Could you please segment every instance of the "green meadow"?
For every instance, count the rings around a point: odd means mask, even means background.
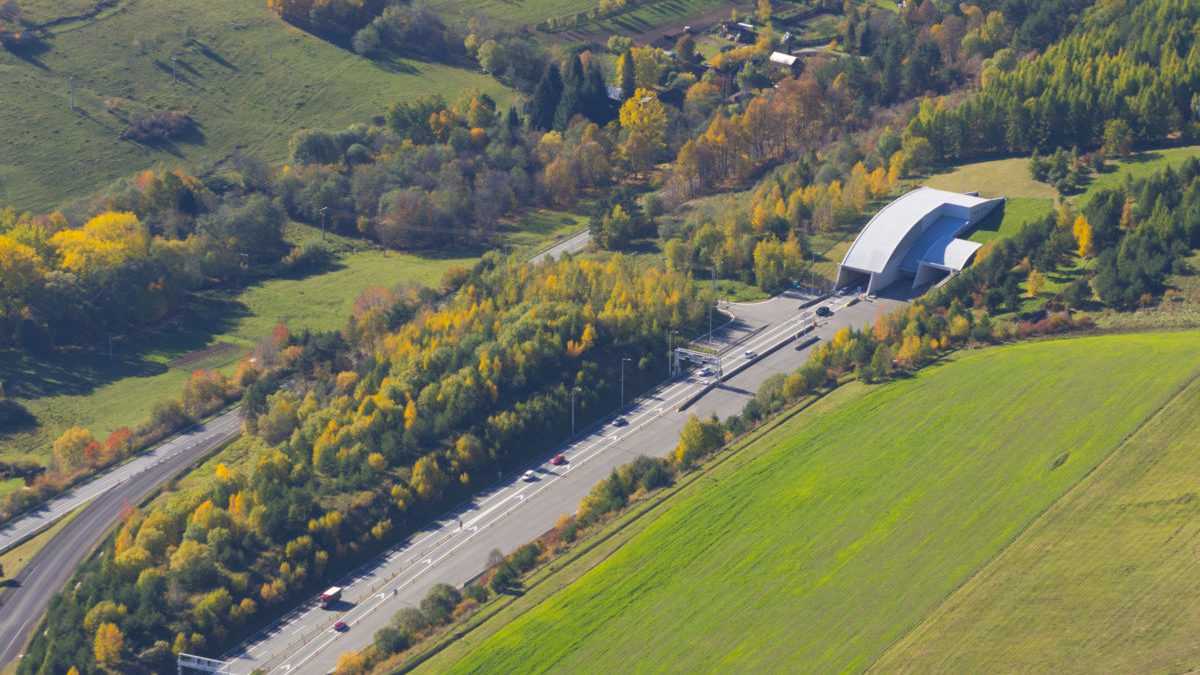
[[[238,150],[271,161],[284,160],[291,135],[302,127],[338,128],[379,115],[398,100],[439,92],[451,101],[473,88],[488,92],[506,106],[514,94],[483,73],[441,64],[410,61],[378,64],[286,24],[267,9],[265,1],[221,0],[120,0],[115,7],[87,20],[69,22],[53,28],[44,50],[19,57],[0,49],[0,85],[5,105],[0,107],[0,136],[5,139],[0,161],[0,204],[28,210],[47,210],[87,196],[115,180],[154,165],[183,165],[198,170]],[[198,132],[188,138],[156,147],[119,139],[126,125],[122,118],[138,111],[186,109],[198,123]],[[79,13],[82,2],[21,1],[28,17],[39,22]],[[69,109],[73,81],[77,111]]]
[[[875,387],[849,385],[765,435],[643,517],[630,541],[574,582],[501,626],[485,624],[426,664],[428,672],[769,672],[773,671],[836,672],[865,670],[1020,536],[1044,512],[1099,465],[1200,371],[1200,335],[1193,332],[1110,336],[1036,342],[962,353],[909,379]]]

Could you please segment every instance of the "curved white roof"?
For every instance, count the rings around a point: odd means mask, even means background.
[[[950,192],[922,186],[903,195],[880,210],[867,224],[857,237],[846,254],[841,265],[865,272],[882,273],[909,232],[927,216],[945,206],[964,208],[961,215],[962,225],[967,224],[969,209],[995,200],[959,193]],[[920,247],[918,255],[923,254],[927,247]],[[961,255],[953,255],[957,260]]]

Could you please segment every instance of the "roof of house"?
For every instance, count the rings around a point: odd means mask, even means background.
[[[844,266],[867,272],[881,273],[911,230],[930,214],[947,206],[969,209],[994,200],[926,187],[921,187],[903,195],[880,210],[867,224],[852,244],[843,261]],[[975,250],[966,251],[970,242],[950,246],[956,235],[968,224],[964,215],[945,214],[921,234],[917,241],[905,252],[905,268],[912,258],[938,264],[936,259],[965,262]],[[923,260],[927,253],[934,259]]]
[[[781,52],[775,51],[777,52],[772,52],[769,58],[770,62],[780,64],[787,66],[793,66],[798,59],[798,57]]]

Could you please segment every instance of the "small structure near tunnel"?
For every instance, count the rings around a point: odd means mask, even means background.
[[[981,244],[957,237],[976,225],[1004,202],[1004,198],[986,199],[974,194],[964,194],[922,187],[905,194],[881,209],[866,225],[852,244],[839,267],[837,287],[865,286],[867,293],[877,292],[902,279],[911,278],[913,288],[935,281],[942,276],[959,272],[970,263]]]

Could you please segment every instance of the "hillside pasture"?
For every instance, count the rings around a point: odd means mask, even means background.
[[[184,165],[196,170],[216,162],[237,150],[271,161],[284,160],[291,135],[302,127],[339,128],[380,115],[395,101],[437,92],[452,101],[474,88],[490,94],[506,108],[514,94],[481,72],[440,64],[411,61],[377,64],[290,26],[268,11],[265,2],[161,0],[122,0],[95,18],[54,27],[43,50],[19,57],[0,49],[0,90],[6,93],[0,112],[0,134],[5,140],[0,160],[0,206],[45,211],[86,196],[117,179],[155,165]],[[139,114],[168,110],[186,110],[198,125],[191,135],[152,146],[120,139],[129,119]],[[22,3],[34,17],[49,18],[76,11],[74,7],[58,9],[48,0]],[[69,107],[72,82],[75,90],[75,111]]]
[[[679,672],[862,671],[920,622],[1101,462],[1198,372],[1200,360],[1195,332],[1111,336],[1037,342],[965,353],[908,379],[876,387],[848,386],[780,426],[642,519],[643,530],[606,560],[562,590],[467,649],[451,648],[425,665],[428,672],[619,672],[664,669]]]

